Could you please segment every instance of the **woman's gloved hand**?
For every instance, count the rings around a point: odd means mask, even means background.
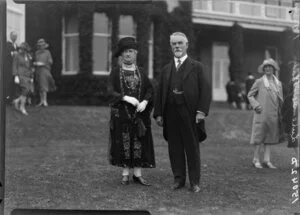
[[[130,96],[125,96],[124,95],[123,100],[133,105],[134,106],[138,106],[139,105],[139,101],[135,98]]]
[[[137,107],[137,112],[143,112],[145,109],[148,103],[148,101],[144,100],[140,103],[139,104]]]

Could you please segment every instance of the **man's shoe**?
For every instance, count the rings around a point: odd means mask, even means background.
[[[172,186],[171,189],[173,190],[177,190],[183,188],[185,186],[184,183],[175,182]]]
[[[133,181],[136,183],[138,183],[144,186],[152,186],[143,178],[141,177],[143,176],[136,177],[138,176],[133,175]]]
[[[193,185],[191,188],[192,192],[197,193],[199,193],[201,189],[200,188],[198,185]]]
[[[121,184],[126,185],[130,184],[129,183],[129,176],[123,176],[121,183]]]

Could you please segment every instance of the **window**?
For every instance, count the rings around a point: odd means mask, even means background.
[[[6,28],[7,34],[6,32],[7,40],[10,41],[10,33],[14,30],[17,34],[18,35],[16,43],[18,44],[21,42],[25,41],[25,23],[24,8],[23,10],[9,6],[7,6],[7,30]]]
[[[122,15],[120,16],[119,27],[119,34],[120,32],[119,38],[127,37],[128,36],[132,37],[136,37],[136,25],[133,20],[132,16],[126,16]]]
[[[63,41],[62,45],[63,45],[62,51],[63,53],[63,69],[62,74],[65,75],[70,75],[77,74],[79,69],[79,36],[78,23],[78,19],[76,14],[72,14],[65,16],[63,19],[63,33],[62,37]]]
[[[108,75],[111,69],[111,59],[112,55],[111,48],[111,23],[106,14],[102,13],[94,13],[93,36],[93,73],[95,74],[104,75]]]
[[[153,77],[153,67],[154,51],[153,53],[154,45],[154,40],[153,42],[154,35],[153,37],[154,32],[154,28],[153,23],[151,23],[150,30],[150,34],[148,44],[149,48],[148,49],[148,77],[152,79]]]
[[[126,37],[132,37],[136,38],[136,24],[133,20],[132,16],[121,15],[119,21],[119,39]],[[119,59],[118,58],[120,64],[120,57]]]

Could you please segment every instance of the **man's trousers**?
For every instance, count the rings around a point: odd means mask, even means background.
[[[196,117],[191,115],[188,110],[185,104],[178,105],[176,104],[167,104],[165,116],[168,142],[169,158],[170,158],[171,166],[175,181],[179,183],[184,184],[186,179],[186,160],[187,162],[189,180],[191,185],[199,185],[200,177],[200,155],[199,144],[198,139],[196,133]]]

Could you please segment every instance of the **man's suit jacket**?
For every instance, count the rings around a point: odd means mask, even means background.
[[[12,57],[11,53],[18,50],[13,46],[12,42],[7,42],[6,47],[6,59],[4,63],[5,72],[4,70],[5,87],[6,97],[9,96],[13,96],[13,86],[14,88],[12,69],[13,55]]]
[[[183,85],[182,83],[184,94],[183,92],[185,103],[191,116],[195,119],[197,111],[201,111],[206,115],[208,115],[210,103],[211,103],[211,86],[208,80],[204,77],[203,65],[199,62],[187,57],[186,62],[185,68],[183,72]],[[164,135],[166,129],[165,122],[165,110],[167,99],[170,81],[172,67],[175,66],[173,60],[164,67],[159,80],[159,85],[157,90],[155,107],[153,117],[162,116],[164,119]],[[167,135],[163,136],[167,139]]]

